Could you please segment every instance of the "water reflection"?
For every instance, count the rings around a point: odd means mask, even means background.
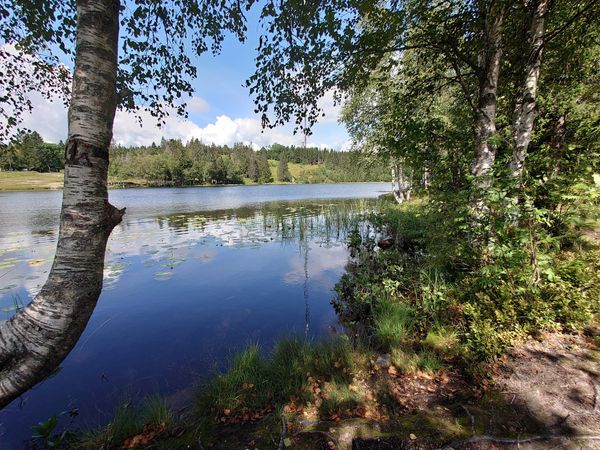
[[[104,276],[104,290],[87,328],[57,375],[43,383],[0,413],[0,441],[8,448],[22,448],[21,439],[30,436],[30,425],[76,406],[80,412],[75,426],[84,426],[104,420],[127,393],[136,396],[157,391],[170,395],[187,388],[197,379],[221,367],[232,351],[252,342],[259,342],[268,348],[277,337],[294,332],[310,337],[326,333],[337,318],[330,304],[331,290],[341,274],[347,260],[346,238],[350,229],[364,211],[375,207],[375,200],[340,200],[272,202],[230,209],[147,216],[135,215],[115,229],[108,246]],[[9,317],[32,297],[43,283],[52,262],[56,236],[52,229],[30,231],[7,232],[0,239],[0,319]]]
[[[217,255],[209,246],[256,247],[271,241],[294,241],[300,247],[310,240],[323,247],[345,240],[349,226],[359,212],[372,207],[374,200],[361,199],[320,202],[273,202],[251,207],[246,207],[230,210],[220,210],[162,216],[126,222],[116,228],[109,243],[105,268],[105,289],[113,289],[135,256],[144,257],[143,263],[146,268],[153,268],[157,280],[170,278],[178,266],[190,259],[209,262]],[[8,314],[15,298],[25,302],[37,294],[51,266],[57,237],[56,230],[26,230],[22,232],[10,232],[0,238],[0,308]],[[339,255],[323,256],[323,261],[337,260]]]

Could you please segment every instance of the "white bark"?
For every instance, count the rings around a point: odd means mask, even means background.
[[[93,311],[102,287],[105,247],[111,231],[121,220],[124,210],[118,210],[109,204],[107,188],[108,149],[112,136],[112,128],[116,105],[116,84],[119,0],[77,0],[77,46],[71,103],[69,111],[69,135],[65,152],[65,175],[60,227],[55,259],[47,281],[40,292],[25,309],[0,326],[0,407],[4,406],[53,372],[74,346],[84,329]]]
[[[399,204],[401,204],[409,200],[411,196],[412,190],[412,183],[411,179],[412,177],[410,174],[407,176],[402,163],[393,163],[392,166],[392,190],[394,197]]]
[[[490,140],[496,133],[496,116],[498,83],[502,54],[502,44],[503,24],[506,11],[506,7],[503,0],[495,0],[486,15],[484,30],[484,41],[480,58],[479,89],[478,98],[474,118],[474,140],[475,154],[471,168],[471,175],[475,176],[473,186],[476,190],[471,197],[471,206],[473,210],[472,226],[477,226],[481,221],[487,209],[482,195],[492,184],[491,172],[496,156],[496,147]]]
[[[513,126],[513,134],[514,146],[510,166],[510,173],[513,178],[521,179],[524,163],[531,139],[535,115],[536,95],[540,71],[544,39],[544,22],[548,8],[549,0],[533,0],[533,14],[530,29],[530,49],[525,68],[525,76],[520,98],[517,104]]]
[[[397,164],[392,164],[392,192],[394,197],[398,204],[402,204],[403,203],[403,199],[399,192],[399,177],[398,173],[399,169]]]
[[[561,114],[556,121],[554,126],[550,145],[553,150],[553,156],[556,162],[553,170],[552,175],[554,176],[560,173],[561,169],[561,161],[564,156],[565,147],[564,149],[566,134],[566,121],[567,119],[565,114]]]
[[[479,92],[474,124],[475,136],[475,156],[471,170],[472,175],[478,178],[475,185],[484,189],[490,185],[489,175],[495,160],[496,152],[495,146],[490,142],[490,138],[496,133],[496,124],[497,92],[502,53],[502,30],[505,12],[505,8],[500,1],[496,1],[487,15],[485,29],[485,41],[481,56],[482,68],[479,78]]]
[[[431,175],[428,167],[425,167],[423,171],[422,178],[422,185],[425,190],[428,190],[429,188],[431,183],[430,180]]]

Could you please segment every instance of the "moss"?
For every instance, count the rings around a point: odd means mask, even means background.
[[[413,352],[406,351],[398,347],[392,349],[391,358],[392,364],[403,373],[410,373],[415,371],[418,366],[418,356]]]
[[[425,438],[430,442],[443,443],[466,437],[470,434],[460,419],[441,407],[436,409],[398,417],[386,431],[393,435],[406,436],[413,434],[419,439]]]
[[[342,416],[345,411],[353,410],[362,403],[362,397],[358,391],[349,389],[351,387],[346,383],[339,383],[333,382],[328,384],[325,390],[327,397],[323,400],[319,410],[321,417],[329,417],[337,413]]]

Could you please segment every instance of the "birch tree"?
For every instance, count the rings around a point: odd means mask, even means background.
[[[510,175],[514,178],[520,180],[523,170],[524,163],[528,148],[531,141],[535,115],[536,99],[543,49],[545,28],[544,26],[550,0],[531,0],[531,7],[533,11],[529,33],[529,47],[524,69],[524,77],[519,98],[516,107],[512,129],[514,144],[510,165]]]
[[[598,0],[554,2],[547,0],[530,0],[526,5],[530,12],[529,26],[527,36],[527,44],[521,56],[524,63],[515,94],[517,98],[512,125],[512,154],[509,169],[509,173],[518,186],[521,182],[526,159],[533,136],[534,124],[537,114],[537,99],[540,82],[545,79],[548,86],[554,91],[567,90],[572,80],[571,74],[578,73],[578,82],[582,83],[585,77],[580,72],[587,58],[581,54],[595,48],[597,36]],[[558,149],[564,139],[566,118],[563,112],[553,120],[553,137],[550,145]],[[551,62],[542,69],[542,56],[548,52],[549,45]],[[553,98],[556,108],[562,102],[557,98]],[[575,101],[585,102],[582,96]],[[550,19],[550,31],[546,30]],[[570,91],[571,96],[578,95]]]
[[[491,184],[490,173],[496,157],[496,148],[490,139],[496,134],[496,119],[498,88],[498,83],[502,59],[502,46],[503,26],[507,8],[506,4],[501,1],[492,1],[488,8],[484,11],[483,44],[480,51],[480,66],[477,71],[478,85],[478,92],[474,114],[474,146],[475,154],[472,165],[471,174],[476,177],[475,186],[483,190]]]
[[[392,166],[392,193],[398,204],[404,203],[410,200],[411,195],[413,188],[411,169],[406,169],[402,161],[393,161]]]
[[[197,73],[190,56],[210,50],[218,54],[225,33],[229,31],[243,41],[245,30],[244,8],[239,2],[173,0],[168,3],[139,0],[124,5],[118,0],[38,0],[30,2],[3,0],[0,4],[1,45],[0,54],[2,95],[0,99],[1,137],[7,139],[11,131],[18,123],[20,114],[32,107],[27,95],[32,91],[42,91],[48,98],[60,93],[68,104],[68,137],[65,148],[64,190],[56,255],[47,280],[40,292],[25,309],[0,325],[0,407],[4,406],[54,371],[74,346],[91,316],[101,291],[106,243],[112,230],[122,219],[125,210],[116,208],[109,203],[107,188],[107,173],[115,112],[118,106],[133,111],[146,108],[160,121],[172,108],[185,115],[185,103],[176,100],[193,92],[190,81]],[[69,90],[70,73],[63,61],[74,57],[72,84]]]
[[[273,2],[262,12],[272,35],[261,41],[256,72],[247,82],[256,99],[258,112],[262,113],[264,126],[275,126],[295,119],[299,129],[304,127],[301,119],[308,117],[308,128],[317,121],[321,112],[318,98],[333,90],[339,100],[346,94],[354,94],[367,86],[373,70],[392,73],[405,65],[405,55],[415,52],[421,60],[419,64],[424,68],[428,63],[434,68],[428,76],[421,77],[417,85],[405,90],[408,95],[416,89],[430,89],[430,96],[450,82],[459,88],[472,111],[471,172],[476,190],[485,191],[491,184],[492,169],[496,156],[495,136],[499,78],[502,61],[504,21],[514,2],[510,0],[456,0],[445,2],[423,2],[417,1],[378,3],[361,0],[332,0],[316,4],[309,2]],[[472,196],[475,209],[481,211],[483,192]],[[394,97],[395,102],[411,101],[408,97]]]

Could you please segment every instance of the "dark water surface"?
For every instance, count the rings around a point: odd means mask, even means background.
[[[31,426],[58,414],[63,424],[84,428],[107,420],[118,402],[156,392],[175,398],[185,398],[192,384],[223,366],[230,353],[256,341],[268,349],[278,337],[295,333],[312,337],[329,334],[337,321],[330,303],[333,287],[341,275],[347,260],[346,235],[358,214],[374,206],[373,198],[390,189],[386,184],[349,184],[341,185],[280,185],[168,189],[134,189],[110,191],[111,202],[119,207],[127,206],[125,221],[112,233],[106,256],[104,288],[90,322],[75,348],[62,364],[59,371],[0,412],[0,449],[22,448],[24,440],[31,436]],[[0,321],[8,318],[29,302],[44,282],[51,265],[56,243],[61,191],[42,192],[0,193]],[[76,407],[79,414],[72,420],[67,413]]]

